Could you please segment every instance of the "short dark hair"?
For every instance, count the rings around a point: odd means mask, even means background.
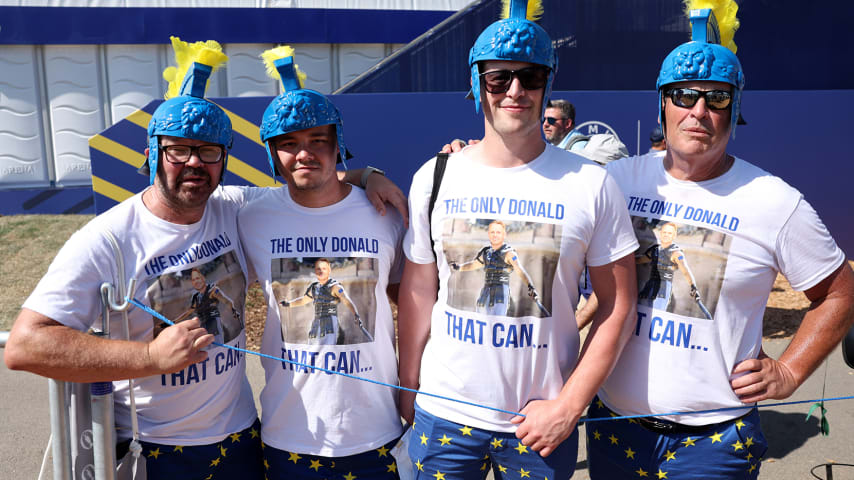
[[[557,99],[555,100],[549,100],[546,108],[556,108],[560,110],[563,118],[567,118],[575,122],[575,107],[569,101],[561,99]]]

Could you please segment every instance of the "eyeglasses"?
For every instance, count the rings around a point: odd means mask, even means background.
[[[494,94],[504,93],[509,90],[514,76],[519,79],[522,87],[526,90],[536,90],[544,87],[548,79],[550,68],[542,66],[533,66],[517,70],[496,70],[482,73],[478,75],[484,80],[484,85],[487,92]]]
[[[217,145],[202,145],[198,146],[180,145],[159,145],[159,148],[163,150],[168,161],[174,164],[184,164],[188,162],[194,152],[202,163],[213,164],[220,162],[224,156],[224,147]]]
[[[551,126],[554,126],[557,122],[565,120],[566,119],[560,119],[552,117],[545,117],[544,120],[547,123]]]
[[[670,98],[673,104],[679,107],[686,108],[692,108],[700,98],[704,98],[707,107],[712,110],[723,110],[728,108],[732,101],[732,93],[722,90],[716,90],[704,91],[687,88],[674,88],[666,91],[665,95]]]

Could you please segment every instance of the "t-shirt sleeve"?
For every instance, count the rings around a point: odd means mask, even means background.
[[[595,201],[595,210],[593,234],[589,244],[586,261],[588,266],[601,266],[615,261],[636,250],[639,246],[632,228],[624,197],[611,175],[606,175],[599,193]]]
[[[115,260],[106,240],[95,228],[85,228],[73,234],[59,252],[34,290],[22,306],[70,327],[82,331],[88,330],[101,317],[100,288],[102,283],[109,282],[115,286],[117,282]]]
[[[792,214],[779,233],[776,244],[776,254],[780,270],[795,291],[803,291],[815,286],[836,270],[845,259],[844,253],[838,246],[816,212],[806,200],[801,198]]]
[[[420,168],[415,174],[410,189],[409,200],[410,222],[409,227],[404,237],[403,248],[406,257],[415,264],[428,264],[436,261],[431,248],[431,240],[430,223],[428,217],[429,200],[432,187],[435,158]]]

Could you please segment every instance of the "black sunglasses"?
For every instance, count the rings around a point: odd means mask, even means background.
[[[560,119],[553,117],[544,117],[544,121],[550,125],[550,126],[554,126],[558,121],[564,120],[565,119]]]
[[[666,91],[665,95],[670,98],[673,104],[679,107],[686,108],[692,108],[700,98],[704,98],[707,107],[712,110],[723,110],[729,108],[732,101],[732,93],[722,90],[716,90],[704,91],[687,88],[674,88]]]
[[[213,164],[220,162],[224,155],[224,147],[217,145],[202,145],[198,146],[180,145],[159,145],[165,154],[168,161],[174,164],[185,164],[189,161],[194,151],[202,163]]]
[[[495,70],[478,74],[483,81],[486,91],[493,94],[498,94],[507,92],[510,88],[514,76],[519,79],[522,87],[526,90],[536,90],[544,87],[548,79],[550,68],[542,66],[534,66],[516,70]]]

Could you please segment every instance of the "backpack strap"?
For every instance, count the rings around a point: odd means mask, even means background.
[[[439,190],[444,174],[450,154],[446,153],[437,153],[434,171],[433,184],[428,207],[428,232],[430,232],[431,250],[433,252],[434,258],[437,260],[435,249],[435,242],[432,236],[432,214]]]

